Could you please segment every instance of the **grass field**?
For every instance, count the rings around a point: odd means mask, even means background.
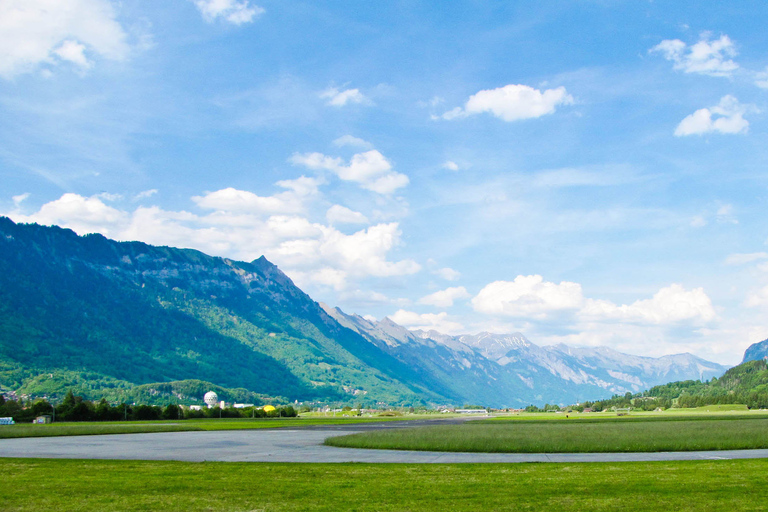
[[[164,510],[209,511],[432,511],[436,510],[467,511],[511,510],[520,511],[558,510],[567,511],[765,511],[764,492],[768,483],[768,460],[625,463],[559,464],[484,464],[424,465],[209,463],[0,459],[0,501],[4,512],[43,510],[89,511],[147,511]]]
[[[459,425],[450,425],[368,432],[326,439],[325,444],[338,447],[462,452],[556,453],[579,452],[645,452],[768,448],[768,419],[763,416],[700,416],[690,417],[680,416],[573,419],[569,421],[533,420],[522,421],[506,420],[490,420]]]
[[[281,418],[259,419],[202,419],[175,421],[119,422],[73,422],[35,425],[31,424],[0,425],[0,438],[37,437],[132,433],[208,430],[241,430],[271,428],[279,428],[304,426],[366,423],[388,421],[405,421],[415,419],[422,419],[426,416],[390,417],[338,417]]]

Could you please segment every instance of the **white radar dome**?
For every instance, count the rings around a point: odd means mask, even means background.
[[[211,391],[208,391],[204,396],[204,402],[210,407],[212,407],[218,403],[218,396],[215,392]]]

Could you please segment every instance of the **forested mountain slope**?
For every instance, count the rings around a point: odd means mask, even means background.
[[[290,399],[352,400],[412,403],[449,400],[431,382],[332,319],[273,264],[262,257],[250,263],[209,256],[197,251],[153,246],[136,242],[116,242],[99,235],[78,236],[68,229],[14,223],[6,218],[0,218],[0,385],[14,390],[33,378],[64,372],[89,372],[134,384],[199,379],[230,388],[243,388],[253,392]]]
[[[721,378],[714,378],[707,382],[696,381],[692,380],[674,382],[653,387],[645,394],[650,397],[663,398],[676,402],[679,407],[696,407],[715,404],[745,404],[750,408],[768,408],[768,362],[763,359],[748,361],[730,369]]]

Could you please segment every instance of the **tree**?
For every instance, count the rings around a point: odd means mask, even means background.
[[[162,416],[163,419],[174,420],[182,419],[183,415],[178,405],[173,404],[169,404],[163,411]]]

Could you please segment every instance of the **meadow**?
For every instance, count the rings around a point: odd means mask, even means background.
[[[0,459],[0,502],[6,512],[38,510],[122,511],[174,510],[197,511],[414,511],[562,510],[573,511],[750,511],[765,510],[763,493],[768,483],[768,461],[760,460],[623,463],[537,464],[377,464],[301,464],[66,460],[34,459]]]
[[[565,415],[527,416],[468,422],[461,425],[444,425],[405,429],[372,431],[327,439],[325,445],[350,448],[389,449],[431,451],[512,453],[624,452],[643,452],[747,449],[768,448],[768,418],[763,414],[734,413],[704,414],[643,415],[622,417],[590,416],[571,417],[566,419]]]
[[[139,433],[212,430],[241,430],[313,426],[320,425],[332,425],[395,421],[404,421],[416,419],[433,418],[435,415],[427,416],[413,415],[406,417],[352,417],[346,416],[328,417],[316,416],[292,418],[269,418],[245,419],[241,418],[205,419],[198,419],[174,421],[116,422],[60,422],[49,424],[21,424],[0,426],[0,438],[39,437]]]

